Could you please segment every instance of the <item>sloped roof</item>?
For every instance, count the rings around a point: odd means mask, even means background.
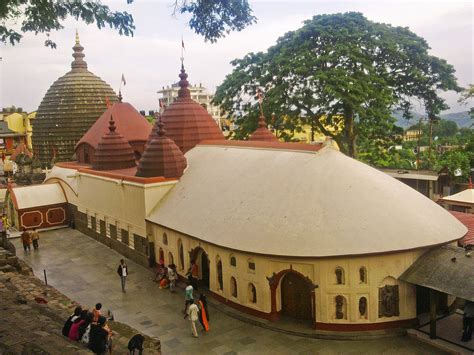
[[[25,134],[19,133],[16,132],[8,128],[8,123],[5,121],[0,121],[0,137],[14,137],[25,136]]]
[[[399,251],[441,244],[460,239],[466,232],[466,228],[444,209],[405,184],[369,166],[350,158],[330,147],[325,147],[316,152],[265,148],[233,147],[229,145],[198,145],[187,153],[188,168],[177,184],[158,204],[148,217],[149,221],[214,244],[237,250],[272,255],[318,257],[380,253]]]
[[[468,230],[467,234],[460,240],[460,245],[464,246],[469,245],[474,245],[474,214],[455,211],[450,211],[451,214],[456,217],[459,221],[465,225]]]
[[[118,102],[106,110],[100,117],[84,135],[76,145],[75,149],[77,149],[80,144],[87,143],[96,149],[101,138],[109,132],[109,122],[112,115],[113,117],[117,131],[121,133],[128,142],[141,141],[146,142],[151,132],[152,126],[131,104],[127,103]]]
[[[399,279],[410,283],[423,286],[465,299],[466,300],[474,301],[474,269],[474,257],[468,256],[466,251],[462,248],[446,245],[429,251],[418,258],[416,262],[401,275]]]
[[[77,179],[75,176],[77,170],[72,168],[66,168],[59,166],[57,163],[52,169],[47,172],[44,182],[46,184],[49,180],[53,179],[57,179],[62,181],[69,186],[76,196],[78,195],[78,186]]]
[[[52,184],[47,184],[35,185],[20,187],[14,187],[9,190],[12,195],[12,199],[17,210],[21,210],[35,207],[55,205],[68,202],[59,183],[54,183]]]
[[[470,188],[467,189],[453,195],[448,196],[441,199],[440,200],[440,201],[453,202],[457,202],[465,204],[474,204],[474,189]]]

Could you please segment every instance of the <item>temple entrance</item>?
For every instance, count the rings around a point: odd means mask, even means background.
[[[197,247],[190,252],[191,260],[195,260],[195,261],[198,266],[199,280],[199,286],[206,287],[204,288],[209,288],[210,283],[209,282],[210,279],[209,274],[209,259],[207,253],[201,247]]]
[[[288,272],[283,278],[281,282],[282,315],[302,320],[312,320],[311,292],[308,286],[308,281],[299,275],[293,272]]]

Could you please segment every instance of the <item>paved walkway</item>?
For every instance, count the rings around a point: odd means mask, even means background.
[[[303,338],[284,334],[248,324],[230,317],[212,307],[209,309],[211,330],[208,334],[200,332],[200,337],[196,339],[192,337],[189,321],[183,320],[182,313],[184,298],[181,292],[173,294],[166,290],[160,290],[157,284],[152,281],[152,272],[128,260],[130,275],[127,284],[127,293],[121,293],[120,280],[115,272],[121,255],[75,230],[62,229],[41,233],[39,251],[24,255],[19,239],[14,240],[18,255],[26,260],[33,268],[38,277],[43,278],[43,269],[47,271],[48,283],[79,303],[91,306],[98,302],[102,303],[105,309],[111,309],[116,319],[133,327],[148,335],[158,337],[161,341],[163,353],[248,354],[287,354],[291,353],[312,354],[368,353],[375,354],[445,354],[436,349],[409,337],[400,337],[361,341],[338,341]]]

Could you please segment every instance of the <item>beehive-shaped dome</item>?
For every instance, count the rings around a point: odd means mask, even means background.
[[[188,75],[186,73],[183,64],[181,68],[178,97],[170,106],[166,108],[162,115],[162,119],[167,131],[167,136],[173,140],[184,154],[203,140],[225,140],[224,136],[217,124],[205,108],[198,103],[191,99],[190,90],[188,89],[189,83],[187,80]]]
[[[138,165],[136,176],[143,177],[155,177],[162,176],[168,178],[178,178],[182,176],[187,164],[186,159],[182,152],[172,139],[165,136],[166,132],[163,127],[162,118],[158,118],[152,133],[150,135],[150,141],[147,145]]]
[[[251,141],[259,141],[274,142],[278,142],[277,138],[267,127],[263,113],[259,116],[258,127],[250,136],[249,139]]]
[[[76,42],[73,48],[73,54],[74,60],[71,65],[71,70],[63,76],[56,80],[48,90],[39,107],[33,125],[33,145],[38,152],[42,165],[49,163],[53,157],[53,149],[57,150],[56,159],[60,161],[70,161],[74,153],[74,147],[79,140],[106,109],[106,96],[112,103],[117,101],[116,94],[108,84],[94,74],[87,70],[87,64],[84,60],[83,48],[76,33]]]
[[[113,170],[130,168],[136,166],[134,154],[132,147],[124,137],[120,133],[116,131],[115,123],[112,116],[111,117],[109,123],[109,131],[100,140],[94,154],[94,161],[91,167],[95,170]]]

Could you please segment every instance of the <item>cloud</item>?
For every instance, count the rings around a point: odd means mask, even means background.
[[[371,20],[410,27],[414,32],[428,40],[433,54],[443,58],[455,66],[461,86],[473,82],[472,61],[472,8],[469,2],[385,1],[253,1],[251,5],[258,19],[258,23],[240,32],[234,32],[213,44],[207,43],[188,28],[187,23],[188,17],[180,15],[173,17],[169,1],[154,1],[138,0],[127,6],[124,1],[107,1],[113,9],[125,10],[133,14],[137,28],[134,37],[124,37],[107,28],[99,30],[93,25],[88,26],[70,19],[65,22],[65,29],[52,34],[52,38],[58,43],[58,49],[52,50],[42,46],[44,37],[27,34],[18,46],[2,46],[0,77],[0,106],[17,105],[30,111],[36,109],[50,85],[69,70],[75,29],[78,28],[89,69],[117,90],[123,72],[128,82],[123,89],[124,99],[139,109],[155,109],[158,105],[158,90],[179,80],[181,36],[186,43],[185,64],[191,83],[201,83],[213,91],[232,70],[231,61],[253,51],[263,51],[275,43],[278,38],[288,31],[301,27],[303,21],[317,14],[353,11],[361,11]],[[460,109],[455,93],[446,96],[453,112]]]

